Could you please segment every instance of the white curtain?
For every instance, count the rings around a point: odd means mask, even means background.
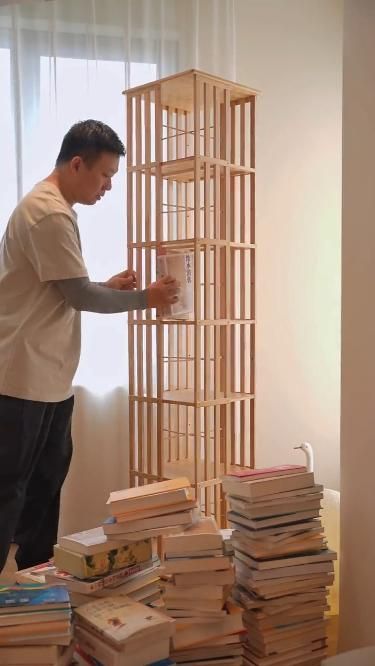
[[[124,138],[124,105],[121,93],[124,89],[179,71],[195,67],[234,80],[236,75],[235,0],[26,0],[0,7],[0,180],[2,187],[0,199],[0,236],[4,229],[11,211],[22,196],[52,170],[63,135],[74,122],[87,118],[99,119],[109,124]],[[70,474],[65,485],[60,529],[62,533],[96,526],[105,516],[105,502],[109,492],[127,485],[127,453],[128,449],[127,398],[128,370],[126,317],[122,315],[103,315],[85,314],[83,318],[82,355],[75,381],[76,399],[73,428],[75,451]],[[125,177],[123,160],[121,170],[114,180],[112,193],[94,207],[77,207],[85,259],[91,279],[100,281],[123,269],[126,263]]]

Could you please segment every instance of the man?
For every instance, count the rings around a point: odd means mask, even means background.
[[[73,406],[72,382],[80,356],[80,310],[109,313],[165,306],[177,300],[177,283],[169,277],[158,280],[142,291],[134,290],[136,279],[134,271],[123,271],[103,284],[91,283],[82,256],[76,213],[72,207],[77,203],[93,205],[111,189],[111,181],[118,169],[119,160],[125,153],[123,144],[112,129],[100,122],[88,120],[74,125],[65,136],[53,172],[24,197],[12,214],[0,247],[0,572],[4,567],[12,539],[19,545],[16,557],[18,568],[22,569],[47,560],[52,555],[57,536],[61,488],[68,471],[72,454],[71,417]]]

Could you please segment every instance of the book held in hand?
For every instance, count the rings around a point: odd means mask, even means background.
[[[160,254],[157,258],[157,275],[159,278],[168,275],[176,279],[179,285],[178,301],[174,304],[170,305],[167,311],[163,316],[172,317],[186,317],[194,310],[194,283],[193,279],[194,271],[194,253],[176,253],[174,254]]]

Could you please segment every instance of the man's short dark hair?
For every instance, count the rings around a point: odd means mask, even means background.
[[[112,153],[121,156],[125,156],[125,150],[124,145],[114,130],[100,121],[89,119],[90,120],[81,121],[72,126],[64,137],[59,154],[56,161],[56,167],[69,161],[76,156],[80,156],[87,163],[93,162],[104,152]]]

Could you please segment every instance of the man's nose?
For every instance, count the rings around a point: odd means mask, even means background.
[[[112,183],[111,179],[108,179],[107,184],[106,182],[105,188],[108,192],[109,191],[112,189]]]

